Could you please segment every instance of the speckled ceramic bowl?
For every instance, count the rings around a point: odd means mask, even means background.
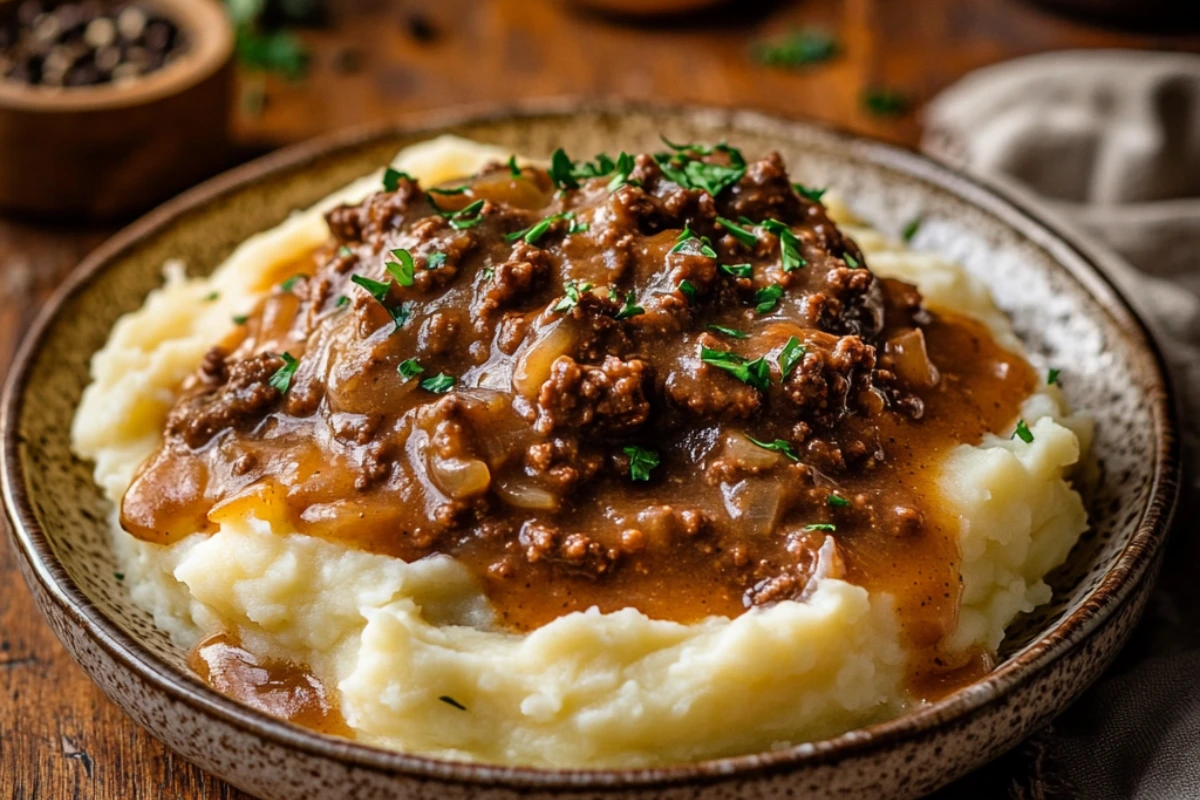
[[[550,108],[422,120],[420,124],[334,138],[279,153],[218,178],[178,198],[124,231],[87,259],[41,316],[17,357],[3,400],[3,494],[25,576],[50,624],[73,656],[114,701],[182,756],[263,798],[472,798],[621,796],[635,798],[909,798],[934,789],[1004,751],[1071,702],[1111,660],[1140,615],[1156,571],[1179,480],[1175,413],[1160,356],[1142,324],[1102,271],[1112,257],[1047,221],[1020,196],[990,188],[912,153],[805,124],[748,113],[621,106],[591,109],[560,103]],[[536,156],[561,145],[574,153],[655,148],[660,131],[673,140],[731,140],[751,154],[777,148],[801,180],[836,187],[860,215],[893,234],[918,212],[925,218],[915,245],[956,259],[988,283],[1030,347],[1061,367],[1069,401],[1095,413],[1097,470],[1086,488],[1093,524],[1066,565],[1053,575],[1054,600],[1012,627],[995,672],[938,703],[889,722],[790,749],[662,769],[569,772],[482,766],[408,756],[322,736],[261,715],[204,687],[185,667],[185,654],[158,631],[115,578],[104,500],[92,483],[90,466],[70,456],[67,433],[94,354],[119,315],[139,307],[167,257],[182,256],[194,272],[210,271],[243,239],[385,162],[401,147],[446,130]]]

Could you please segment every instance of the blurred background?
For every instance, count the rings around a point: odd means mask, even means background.
[[[356,126],[379,124],[443,108],[567,96],[710,104],[815,119],[1022,181],[1143,266],[1184,283],[1197,280],[1200,199],[1200,2],[1193,0],[333,0],[0,0],[0,375],[38,308],[84,254],[149,208],[213,174],[281,147]],[[0,794],[16,785],[18,798],[244,798],[173,756],[113,708],[70,662],[36,614],[26,591],[0,591]],[[1054,781],[1042,774],[1036,742],[1030,748],[953,790],[946,796],[1054,797]],[[0,547],[0,586],[21,582],[6,547]]]

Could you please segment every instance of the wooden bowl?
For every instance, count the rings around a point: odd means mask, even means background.
[[[173,20],[188,37],[188,49],[168,65],[127,85],[108,84],[60,89],[0,80],[0,208],[41,216],[121,217],[150,207],[227,166],[232,85],[233,30],[221,5],[215,0],[147,0],[145,4]]]
[[[633,798],[908,798],[929,792],[1006,750],[1061,711],[1107,666],[1132,629],[1148,597],[1180,483],[1176,413],[1160,355],[1135,312],[1103,272],[1116,258],[1047,217],[1020,192],[982,184],[919,155],[810,124],[742,112],[566,102],[537,110],[420,119],[411,124],[326,139],[269,156],[189,191],[121,233],[88,258],[44,311],[16,357],[0,408],[3,497],[22,570],[52,628],[78,662],[116,703],[182,756],[267,800],[422,798],[610,797]],[[863,218],[893,236],[918,212],[924,219],[916,245],[956,260],[987,283],[1031,350],[1064,367],[1063,382],[1070,403],[1096,416],[1096,479],[1085,487],[1093,523],[1065,565],[1050,576],[1054,599],[1010,628],[995,671],[943,700],[899,718],[829,739],[780,750],[655,769],[554,770],[459,763],[387,751],[288,725],[217,694],[187,670],[186,653],[172,644],[115,578],[108,522],[111,509],[93,483],[90,466],[71,457],[68,433],[94,351],[103,346],[116,317],[141,305],[168,257],[183,257],[195,274],[210,271],[243,239],[386,162],[399,148],[446,131],[543,157],[559,146],[580,153],[659,148],[659,132],[676,141],[729,140],[751,154],[777,149],[806,184],[835,186]]]

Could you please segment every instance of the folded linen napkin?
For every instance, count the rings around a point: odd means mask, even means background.
[[[1200,533],[1196,525],[1200,494],[1200,325],[1200,57],[1184,54],[1125,51],[1071,51],[1024,58],[976,71],[945,91],[926,108],[925,151],[982,175],[1020,183],[1039,195],[1047,207],[1107,243],[1130,262],[1112,275],[1155,329],[1181,394],[1184,421],[1185,489],[1161,577],[1143,622],[1113,668],[1063,717],[1019,751],[945,791],[945,796],[1044,798],[1073,797],[1101,800],[1200,798]]]

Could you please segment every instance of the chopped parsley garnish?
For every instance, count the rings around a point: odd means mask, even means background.
[[[903,241],[907,243],[912,241],[918,232],[922,223],[922,218],[918,216],[910,220],[904,227],[901,233]]]
[[[494,269],[491,267],[486,267],[480,272],[484,280],[491,280],[494,276]]]
[[[767,219],[762,222],[762,227],[779,237],[781,248],[781,257],[782,267],[785,272],[790,272],[798,268],[807,266],[807,262],[800,254],[800,241],[786,224],[774,219]]]
[[[284,363],[269,379],[268,383],[272,387],[278,390],[281,394],[285,394],[288,390],[293,377],[299,365],[299,361],[293,357],[287,351],[279,356],[283,359]]]
[[[578,305],[582,293],[589,291],[592,287],[592,283],[584,282],[568,281],[564,286],[564,297],[559,300],[552,308],[553,311],[560,312],[565,312],[569,311]]]
[[[619,155],[615,165],[616,174],[607,186],[607,190],[611,193],[617,190],[627,183],[630,183],[629,176],[635,166],[635,162],[633,156],[623,151]]]
[[[836,525],[829,523],[814,523],[803,526],[803,530],[808,531],[830,532],[831,533],[836,531]]]
[[[462,711],[467,711],[467,708],[452,697],[448,696],[440,696],[438,699],[442,702]]]
[[[437,394],[443,394],[449,391],[455,384],[455,378],[445,373],[439,373],[438,375],[422,380],[420,383],[421,388]]]
[[[859,268],[861,265],[854,256],[848,253],[844,253],[843,258],[844,262],[851,268]]]
[[[342,308],[349,304],[350,301],[348,296],[344,295],[339,295],[335,302],[335,308]]]
[[[823,62],[832,58],[838,53],[838,42],[830,35],[822,31],[810,29],[797,29],[780,38],[756,43],[751,50],[754,60],[765,66],[780,67],[796,67]]]
[[[715,259],[718,254],[711,248],[711,243],[707,237],[701,237],[691,230],[689,225],[685,224],[684,228],[676,239],[676,243],[668,253],[677,253],[687,249],[690,254],[696,254]]]
[[[710,324],[706,327],[712,331],[739,339],[744,339],[749,338],[749,334],[735,329],[715,324]]]
[[[202,300],[205,302],[213,302],[219,299],[219,292],[213,291],[203,297]]]
[[[427,190],[429,193],[433,193],[441,195],[460,195],[466,193],[469,187],[465,185],[449,188],[431,188]]]
[[[358,275],[351,275],[351,281],[357,285],[365,289],[374,299],[382,304],[386,300],[390,287],[390,283],[380,282]]]
[[[351,281],[366,290],[390,315],[397,330],[401,328],[409,318],[411,314],[411,310],[408,304],[404,304],[394,309],[389,307],[385,303],[391,284],[377,281],[357,275],[351,275]]]
[[[835,494],[829,494],[827,498],[828,506],[840,508],[849,507],[851,504],[849,500]]]
[[[757,238],[753,232],[743,228],[736,223],[723,217],[718,216],[716,221],[742,244],[750,248],[754,248],[757,242]]]
[[[574,220],[574,212],[564,212],[546,217],[530,227],[505,235],[506,241],[513,242],[522,239],[528,244],[535,245],[550,229],[554,222],[561,220]]]
[[[623,448],[623,452],[630,458],[630,477],[636,481],[648,481],[652,470],[660,465],[660,456],[656,451],[632,445]]]
[[[796,336],[791,336],[786,343],[778,358],[778,364],[780,368],[781,376],[781,380],[786,379],[799,362],[800,362],[806,353],[806,348]]]
[[[755,311],[759,314],[765,314],[770,312],[776,307],[784,292],[783,288],[777,284],[771,284],[767,286],[759,289],[755,293]]]
[[[1059,378],[1061,373],[1059,369],[1050,368],[1048,372],[1047,377],[1047,385],[1061,385]]]
[[[391,254],[397,258],[398,262],[392,261],[386,262],[385,269],[402,287],[411,287],[414,282],[415,266],[411,254],[406,249],[392,249]]]
[[[382,182],[385,191],[392,192],[397,190],[400,179],[414,180],[411,176],[404,172],[395,169],[391,167],[387,167],[384,172]]]
[[[570,216],[567,218],[572,220],[571,221],[566,234],[570,235],[585,232],[586,232],[590,229],[590,225],[587,223],[582,223],[575,220]]]
[[[121,572],[114,572],[113,575],[116,580],[120,581],[124,581],[125,577],[125,574]]]
[[[776,439],[771,442],[764,442],[749,436],[745,437],[752,443],[764,449],[782,454],[792,461],[799,461],[799,458],[795,451],[794,447],[788,442],[782,439]]]
[[[426,266],[425,268],[429,270],[434,270],[444,266],[447,259],[447,253],[436,251],[427,256]]]
[[[630,291],[625,294],[623,306],[618,311],[614,318],[618,320],[624,320],[644,313],[644,308],[636,304],[636,297],[634,291]]]
[[[735,277],[748,279],[752,277],[753,271],[753,265],[748,263],[730,265],[724,264],[719,265],[719,269],[724,272]]]
[[[551,157],[551,162],[548,173],[553,183],[560,189],[579,189],[579,184],[574,175],[574,165],[563,149],[559,148],[555,150]]]
[[[279,286],[280,290],[286,293],[290,293],[298,282],[302,280],[306,280],[308,276],[301,274],[295,274],[283,281]]]
[[[1024,420],[1019,419],[1014,432],[1010,438],[1014,439],[1019,438],[1024,442],[1028,444],[1034,442],[1034,436]]]
[[[245,325],[248,321],[249,318],[248,315],[235,315],[231,318],[233,322],[238,325]]]
[[[511,155],[507,162],[508,168],[512,177],[521,177],[522,173],[521,169],[517,164],[515,154]]]
[[[898,90],[880,87],[869,87],[862,92],[861,101],[865,109],[873,115],[887,117],[900,116],[907,112],[910,106],[910,99],[906,94]]]
[[[802,196],[813,202],[820,203],[824,194],[829,190],[826,188],[809,188],[802,184],[798,183],[793,183],[792,185],[796,192]]]
[[[345,245],[341,245],[336,252],[336,256],[344,258],[354,256],[353,250],[349,247]]]
[[[695,302],[697,290],[694,284],[689,279],[682,279],[678,285],[678,290],[687,298],[689,305]]]
[[[655,154],[655,159],[666,178],[684,188],[704,190],[715,198],[726,189],[740,181],[746,171],[746,162],[740,151],[722,142],[712,147],[698,144],[676,145],[663,138],[664,142],[676,152]],[[695,159],[692,154],[709,155],[718,151],[727,154],[731,165],[714,164]]]
[[[397,372],[407,380],[412,378],[424,372],[424,368],[414,359],[408,359],[398,364]]]
[[[702,345],[700,357],[703,363],[716,367],[728,372],[739,380],[754,388],[764,391],[769,388],[770,376],[770,367],[763,357],[751,361],[740,355],[730,352],[706,347]]]
[[[472,227],[482,221],[481,211],[486,201],[481,199],[473,202],[462,209],[449,215],[449,220],[452,227],[457,230],[463,230]]]

